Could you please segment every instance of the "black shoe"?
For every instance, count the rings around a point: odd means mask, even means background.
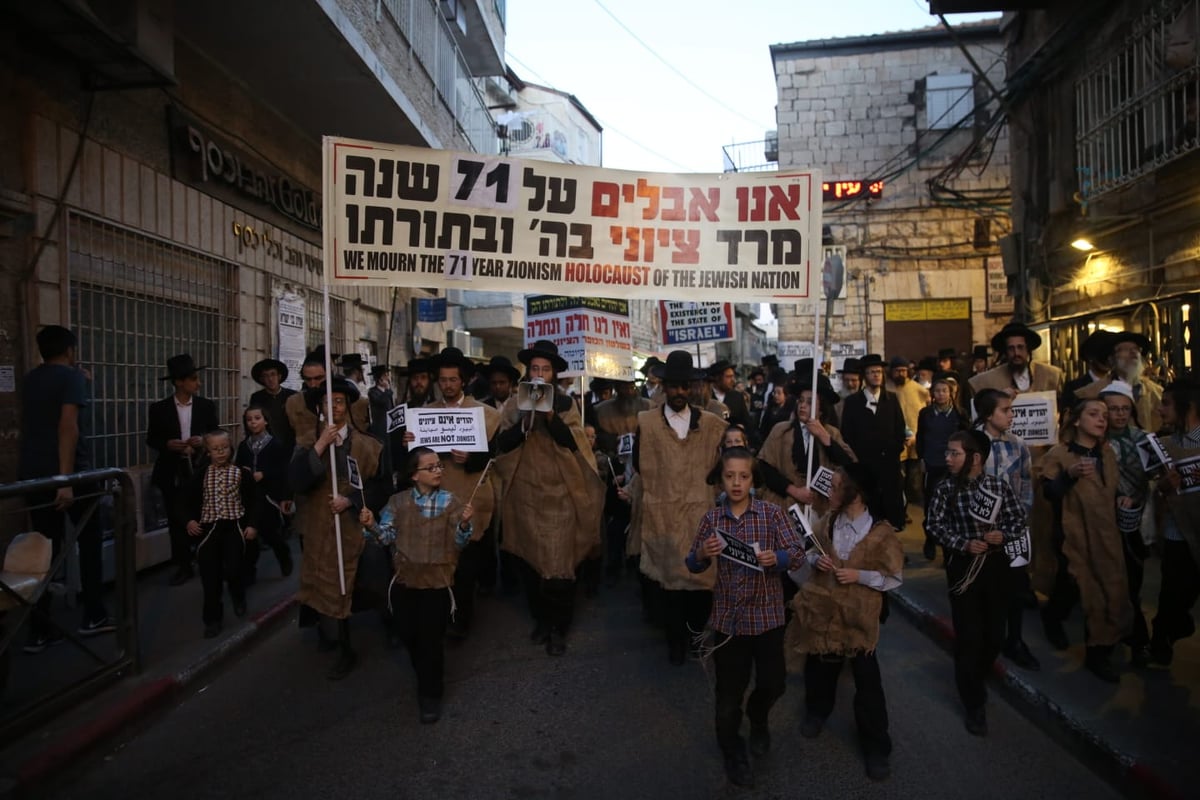
[[[743,750],[735,754],[726,756],[725,761],[725,769],[728,780],[736,786],[752,789],[755,785],[755,778],[749,760]]]
[[[236,618],[244,618],[247,612],[246,604],[244,600],[240,601],[235,601],[233,604],[233,612]]]
[[[1105,682],[1115,684],[1120,682],[1120,675],[1112,664],[1109,656],[1093,655],[1089,655],[1085,661],[1086,668],[1096,676]]]
[[[765,756],[769,753],[771,745],[771,738],[768,726],[766,722],[759,724],[751,722],[748,741],[750,754],[756,758],[761,758]]]
[[[290,550],[286,548],[282,548],[276,554],[278,559],[282,576],[287,577],[291,575],[294,569],[294,565]]]
[[[1014,642],[1010,642],[1003,651],[1004,655],[1017,666],[1030,671],[1040,671],[1040,663],[1036,657],[1032,654],[1027,645],[1023,640],[1019,639]]]
[[[535,644],[545,644],[549,641],[550,631],[548,626],[540,622],[536,625],[530,636],[530,641]]]
[[[545,647],[547,655],[554,656],[561,656],[565,654],[566,650],[565,636],[563,632],[556,628],[551,628],[547,638]]]
[[[981,707],[974,709],[968,709],[966,714],[965,725],[968,732],[973,735],[981,737],[987,736],[988,732],[988,727],[985,708]]]
[[[687,649],[686,645],[682,642],[671,642],[669,645],[669,663],[676,666],[684,665],[686,663]]]
[[[421,724],[429,724],[436,723],[440,718],[440,712],[441,704],[440,699],[434,698],[418,697],[419,709],[419,719]]]
[[[60,632],[55,631],[51,633],[37,636],[31,636],[23,648],[23,652],[31,654],[37,654],[42,652],[48,648],[62,643],[65,640]]]
[[[209,639],[217,637],[220,633],[222,627],[220,622],[211,622],[205,624],[204,631],[204,638]]]
[[[1042,618],[1044,632],[1048,642],[1058,651],[1063,651],[1069,648],[1069,640],[1061,622],[1048,617],[1043,613]]]
[[[882,781],[887,780],[890,776],[890,765],[888,756],[877,754],[869,754],[865,756],[866,768],[866,773],[869,779],[876,781]]]
[[[357,663],[357,657],[355,653],[351,651],[343,651],[333,665],[326,674],[327,679],[333,681],[342,680],[353,670]]]
[[[823,718],[811,714],[806,715],[801,726],[801,733],[802,737],[811,739],[819,736],[823,728],[824,722]]]
[[[180,566],[173,575],[168,582],[170,586],[178,586],[184,584],[194,576],[194,572],[190,565],[186,566]]]
[[[935,541],[931,540],[927,540],[923,547],[923,556],[929,561],[935,560],[937,556],[937,546]]]
[[[113,619],[107,616],[103,616],[97,619],[84,622],[77,630],[77,634],[84,637],[94,636],[115,631],[117,627]]]

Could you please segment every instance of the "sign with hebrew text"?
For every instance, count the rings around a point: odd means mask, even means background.
[[[749,302],[788,298],[798,301],[819,297],[821,273],[821,177],[817,170],[705,174],[643,173],[324,137],[325,258],[328,285],[381,285],[628,299],[676,297],[696,301]]]

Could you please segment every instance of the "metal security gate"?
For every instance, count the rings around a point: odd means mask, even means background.
[[[236,265],[165,240],[74,212],[68,219],[68,277],[70,288],[70,323],[79,338],[78,362],[92,373],[91,403],[82,421],[92,446],[94,467],[128,468],[152,462],[154,455],[145,445],[148,406],[172,392],[169,382],[161,380],[168,357],[185,351],[203,366],[201,395],[215,401],[222,426],[233,427],[238,419],[240,372],[236,345],[239,323]]]

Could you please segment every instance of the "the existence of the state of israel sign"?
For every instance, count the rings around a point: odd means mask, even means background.
[[[821,176],[816,170],[715,174],[641,173],[392,145],[328,137],[324,138],[325,276],[328,285],[381,285],[604,297],[624,299],[678,297],[690,300],[744,302],[789,298],[799,301],[820,296]]]

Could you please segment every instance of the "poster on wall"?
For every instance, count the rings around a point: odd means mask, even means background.
[[[629,381],[632,370],[632,343],[628,301],[602,298],[589,298],[543,295],[526,296],[525,333],[525,348],[538,340],[552,340],[569,366],[559,377],[589,376]]]
[[[533,291],[565,296],[658,299],[674,297],[717,302],[804,301],[820,297],[821,254],[821,178],[818,170],[704,174],[644,173],[327,137],[324,141],[325,254],[326,282],[329,286],[381,285],[526,293]]]
[[[277,303],[277,349],[276,358],[288,367],[288,377],[282,384],[288,388],[299,391],[302,387],[300,373],[306,353],[306,324],[305,301],[300,295],[290,292],[285,292],[279,296]]]

